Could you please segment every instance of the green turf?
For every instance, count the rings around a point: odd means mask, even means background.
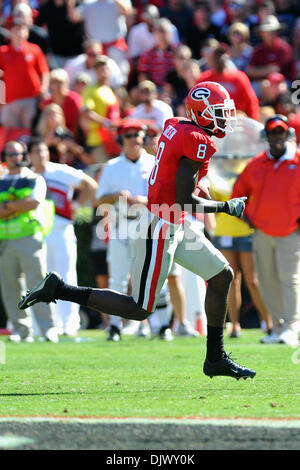
[[[0,416],[90,416],[137,417],[300,417],[300,351],[285,345],[263,345],[259,344],[260,330],[244,330],[241,339],[225,339],[227,352],[231,351],[239,363],[255,369],[258,375],[252,380],[238,380],[222,377],[210,379],[201,372],[205,353],[205,338],[177,338],[172,342],[163,342],[157,338],[149,339],[126,337],[119,343],[107,342],[105,332],[88,330],[80,333],[82,341],[76,342],[67,338],[56,344],[36,342],[32,344],[10,344],[4,336],[0,338],[6,345],[6,363],[0,365]]]

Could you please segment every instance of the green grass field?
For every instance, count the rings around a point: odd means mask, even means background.
[[[0,416],[84,416],[119,417],[237,417],[281,418],[300,417],[300,351],[284,345],[260,345],[261,332],[257,330],[244,330],[241,339],[225,339],[226,349],[240,363],[256,370],[258,375],[252,380],[238,380],[222,377],[210,379],[202,373],[206,338],[186,338],[178,337],[172,342],[164,342],[158,339],[145,339],[125,336],[120,343],[107,343],[105,332],[88,330],[80,332],[80,342],[65,338],[58,345],[43,342],[10,344],[5,336],[0,338],[5,343],[6,363],[0,365]]]

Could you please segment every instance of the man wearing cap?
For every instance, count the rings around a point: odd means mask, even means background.
[[[109,286],[114,290],[127,294],[131,267],[132,251],[130,234],[134,234],[134,227],[143,211],[146,210],[148,186],[148,180],[154,164],[154,156],[147,153],[143,148],[145,133],[146,129],[140,120],[128,119],[123,121],[118,132],[123,150],[120,156],[109,161],[104,167],[96,194],[96,199],[103,209],[110,209],[110,217],[108,255],[108,260],[110,277]],[[120,337],[122,325],[122,318],[115,316],[111,316],[109,340],[118,341]],[[102,236],[99,231],[98,236]]]
[[[5,87],[5,104],[2,109],[2,113],[1,117],[2,125],[8,128],[23,128],[30,129],[37,110],[37,99],[44,96],[47,93],[49,85],[49,68],[45,56],[40,48],[35,44],[28,42],[29,28],[21,18],[14,18],[10,30],[10,45],[0,46],[0,78],[4,81]]]
[[[232,197],[237,197],[242,194],[248,197],[246,205],[245,217],[255,229],[253,240],[254,253],[261,293],[266,306],[272,316],[273,326],[273,333],[261,339],[262,343],[283,343],[293,346],[298,346],[298,335],[300,331],[300,183],[300,153],[295,144],[294,133],[288,124],[287,118],[282,115],[275,115],[266,120],[265,131],[269,148],[251,160],[239,177],[234,187]]]
[[[165,121],[173,116],[173,111],[170,105],[163,101],[158,98],[157,90],[157,86],[152,81],[148,80],[144,80],[139,83],[138,88],[140,102],[135,108],[130,116],[136,119],[149,120],[154,122],[158,128],[162,131]]]
[[[279,113],[281,112],[278,108],[284,96],[287,100],[291,101],[291,92],[289,91],[287,82],[284,76],[280,73],[272,73],[267,76],[267,78],[262,81],[261,86],[261,95],[260,105],[266,107],[264,106],[273,107],[273,112]]]
[[[257,28],[262,40],[262,44],[255,46],[247,72],[251,80],[261,80],[267,77],[270,73],[279,72],[283,74],[287,80],[291,81],[296,78],[296,68],[292,47],[285,41],[279,37],[279,34],[282,29],[282,26],[275,15],[268,15]]]

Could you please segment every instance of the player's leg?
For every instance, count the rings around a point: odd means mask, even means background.
[[[245,368],[233,362],[226,353],[224,347],[224,327],[228,303],[228,293],[233,277],[233,271],[225,257],[212,245],[204,235],[197,221],[193,222],[188,221],[185,225],[185,235],[183,239],[176,249],[174,259],[185,268],[199,275],[207,281],[207,289],[205,301],[205,307],[207,319],[207,347],[206,358],[204,366],[204,373],[209,376],[222,375],[226,375],[238,378],[242,377],[245,378],[254,376],[256,372]]]
[[[132,291],[133,297],[140,306],[145,310],[149,312],[153,312],[159,300],[161,291],[169,274],[172,263],[177,241],[177,236],[170,236],[170,224],[157,217],[149,213],[150,222],[147,226],[148,234],[142,233],[141,239],[136,240],[132,245],[134,251],[133,255],[132,278]],[[146,236],[146,244],[142,241]]]
[[[76,303],[110,315],[117,315],[123,318],[143,321],[152,312],[159,297],[160,290],[167,277],[169,270],[167,263],[173,263],[168,252],[169,245],[165,243],[166,239],[164,232],[166,224],[162,223],[161,219],[147,212],[141,220],[139,233],[134,244],[136,249],[135,260],[133,264],[132,283],[133,297],[108,289],[98,289],[87,287],[79,287],[66,284],[58,273],[51,273],[46,276],[43,281],[28,292],[18,304],[20,309],[25,309],[38,302],[52,302],[58,299]]]
[[[116,292],[109,289],[101,289],[86,287],[73,286],[65,283],[59,274],[51,271],[42,281],[42,282],[29,291],[27,293],[18,304],[19,309],[23,310],[39,302],[56,302],[56,300],[63,300],[79,304],[110,315],[118,315],[126,319],[131,319],[140,321],[148,318],[148,312],[138,305],[133,298],[127,295]]]

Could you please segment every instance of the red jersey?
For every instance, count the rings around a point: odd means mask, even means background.
[[[238,178],[234,186],[231,197],[234,198],[245,196],[247,197],[245,213],[252,222],[254,226],[269,236],[278,237],[284,237],[295,231],[298,227],[298,221],[300,217],[300,150],[291,146],[290,157],[278,162],[274,159],[270,159],[266,151],[259,154],[250,161]]]
[[[155,47],[147,51],[146,51],[140,56],[138,64],[138,73],[144,73],[148,75],[150,80],[151,80],[158,86],[163,86],[165,81],[166,74],[173,69],[174,65],[173,59],[174,53],[174,49],[171,47],[164,51]]]
[[[45,56],[40,48],[35,44],[24,41],[21,46],[20,50],[15,49],[10,45],[0,47],[0,69],[4,71],[5,93],[6,104],[19,99],[30,98],[40,95],[41,80],[41,76],[49,71],[48,65]]]
[[[296,79],[297,75],[297,71],[296,64],[293,54],[293,49],[290,44],[285,41],[279,37],[276,37],[272,45],[271,46],[267,46],[262,43],[258,45],[254,48],[250,62],[250,66],[255,66],[255,67],[268,65],[273,64],[278,65],[280,69],[280,72],[284,75],[287,80],[292,80]]]
[[[209,162],[211,158],[216,151],[215,145],[211,137],[202,129],[192,122],[180,117],[175,117],[170,119],[166,120],[163,132],[159,141],[154,166],[149,179],[148,194],[148,210],[173,223],[179,223],[183,222],[187,212],[175,210],[175,181],[180,159],[184,156],[192,160],[203,163],[198,172],[198,182],[207,174]]]

